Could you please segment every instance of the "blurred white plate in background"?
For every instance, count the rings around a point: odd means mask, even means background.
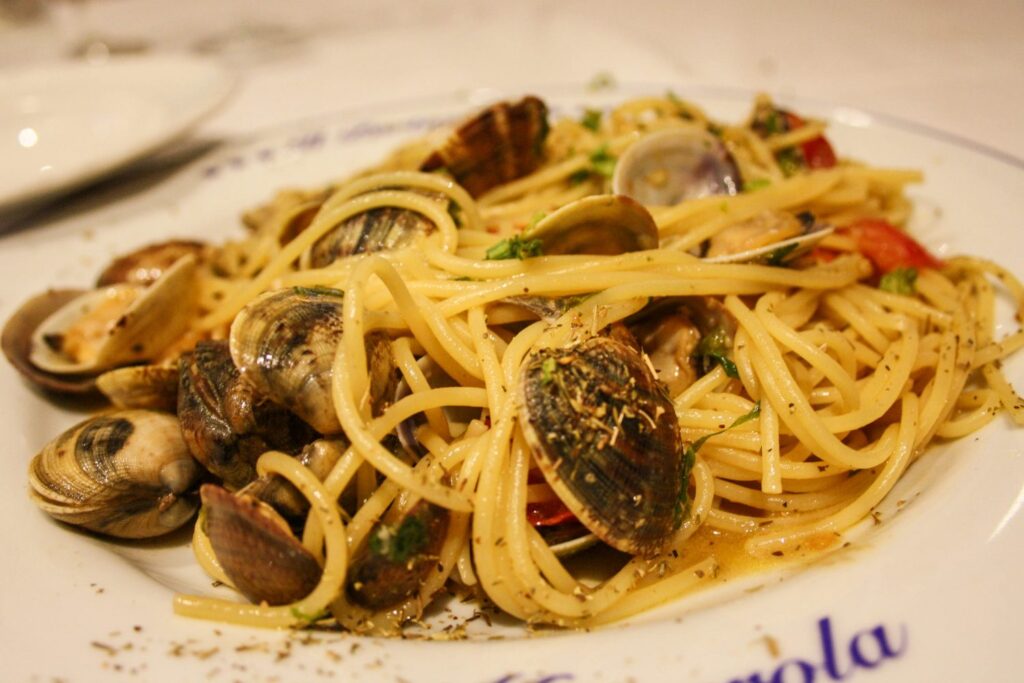
[[[12,70],[0,70],[0,203],[2,209],[58,192],[72,189],[142,157],[181,136],[226,99],[235,81],[227,70],[209,61],[183,56],[167,55],[112,59],[96,65],[83,62],[63,62]]]

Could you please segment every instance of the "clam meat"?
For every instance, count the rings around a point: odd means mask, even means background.
[[[53,374],[95,374],[111,368],[152,359],[184,333],[190,323],[198,295],[195,257],[188,255],[180,259],[149,287],[135,284],[118,284],[86,292],[68,302],[40,323],[31,336],[29,360],[35,367]]]
[[[625,195],[596,195],[583,198],[570,203],[543,218],[523,234],[523,238],[529,240],[539,240],[544,255],[575,254],[613,255],[658,248],[658,230],[652,215],[639,203]]]

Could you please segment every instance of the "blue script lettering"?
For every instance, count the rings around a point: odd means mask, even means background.
[[[495,680],[493,683],[556,683],[575,680],[574,675],[569,673],[562,673],[541,675],[536,678],[523,677],[525,674],[516,673],[512,673]]]
[[[783,662],[770,673],[754,672],[744,677],[730,679],[729,683],[813,683],[817,680],[843,681],[853,675],[857,669],[874,669],[889,659],[897,659],[906,652],[908,641],[906,625],[900,625],[894,641],[884,624],[856,632],[849,640],[845,649],[838,650],[830,616],[818,620],[818,631],[821,660],[789,659]],[[843,656],[848,651],[849,661],[844,661]]]

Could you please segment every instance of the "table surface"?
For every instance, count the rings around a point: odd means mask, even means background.
[[[583,83],[602,72],[622,81],[672,83],[681,91],[693,85],[737,87],[832,102],[901,117],[970,139],[1018,157],[1024,157],[1024,40],[1024,3],[1017,1],[863,0],[856,2],[804,2],[797,0],[713,2],[636,0],[626,3],[538,0],[515,3],[462,0],[346,0],[295,0],[285,3],[254,3],[243,0],[93,0],[85,5],[77,26],[128,42],[141,40],[149,51],[201,51],[230,64],[240,75],[240,85],[231,102],[197,129],[198,138],[222,140],[242,136],[259,129],[352,106],[467,89],[491,89],[506,93],[547,84]],[[22,25],[0,23],[0,65],[9,67],[58,57],[68,38],[66,9],[55,3],[50,19]]]

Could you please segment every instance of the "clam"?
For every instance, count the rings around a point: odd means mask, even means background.
[[[200,490],[206,514],[204,528],[216,557],[228,578],[242,594],[254,603],[266,602],[271,605],[285,604],[296,601],[309,594],[319,582],[323,570],[315,557],[299,542],[283,519],[269,506],[251,496],[233,494],[216,485],[206,484]]]
[[[459,126],[443,146],[431,153],[419,168],[423,171],[445,170],[475,198],[493,188],[531,173],[538,167],[543,157],[543,148],[549,129],[547,118],[548,111],[544,102],[536,97],[529,96],[514,104],[503,102],[492,105]]]
[[[269,400],[244,378],[233,364],[226,341],[200,341],[193,351],[184,355],[180,363],[177,411],[183,436],[193,456],[232,489],[241,488],[256,478],[255,462],[267,450],[278,450],[294,455],[315,438],[315,433],[307,424],[283,407]]]
[[[164,365],[145,365],[129,366],[108,371],[96,377],[96,386],[111,402],[115,407],[126,409],[136,408],[174,412],[177,405],[178,381],[179,372],[177,363]]]
[[[795,216],[791,213],[782,211],[764,211],[746,220],[724,229],[709,240],[704,260],[711,263],[749,263],[769,265],[783,265],[807,253],[835,230],[833,226],[815,221],[811,214],[805,213]]]
[[[522,234],[525,240],[540,240],[543,255],[567,254],[585,254],[612,255],[658,248],[658,229],[651,215],[640,203],[624,195],[595,195],[571,202],[543,218]]]
[[[416,429],[427,421],[423,413],[416,413],[400,423],[394,432],[400,446],[404,451],[416,460],[428,451],[417,441]],[[427,355],[418,358],[417,362],[430,388],[439,388],[459,386],[457,381],[452,378],[435,362]],[[472,420],[481,417],[480,409],[468,407],[451,406],[441,409],[453,435],[458,436]],[[396,402],[412,393],[407,381],[402,376],[395,384],[394,398]]]
[[[675,398],[699,377],[707,373],[717,364],[721,364],[731,376],[737,373],[731,359],[733,340],[737,324],[720,301],[712,297],[674,297],[659,300],[629,319],[629,328],[648,358],[659,380],[665,384],[670,397]]]
[[[124,538],[146,538],[161,535],[177,529],[192,517],[199,503],[189,493],[200,477],[201,469],[189,453],[181,436],[177,420],[172,416],[158,412],[129,410],[91,418],[66,431],[49,444],[31,461],[29,469],[30,495],[38,506],[56,519],[104,534]]]
[[[2,349],[9,362],[21,375],[34,384],[49,391],[73,394],[86,394],[96,390],[96,374],[87,372],[79,374],[56,373],[48,372],[33,365],[29,359],[32,351],[32,335],[41,323],[57,311],[83,295],[83,290],[52,290],[31,298],[22,305],[11,317],[4,326],[2,336]]]
[[[39,324],[31,334],[29,361],[35,367],[49,373],[65,375],[93,375],[111,368],[152,359],[187,329],[198,299],[195,256],[189,255],[182,258],[149,287],[132,284],[119,284],[86,292],[68,301]]]
[[[309,504],[305,496],[286,479],[275,474],[268,474],[258,478],[239,491],[240,495],[250,495],[269,505],[294,527],[300,526],[305,519]],[[326,478],[349,444],[343,437],[332,439],[319,439],[305,446],[297,457],[298,461],[322,481]]]
[[[301,264],[303,268],[322,268],[341,258],[355,254],[394,250],[412,244],[417,236],[429,234],[436,229],[434,223],[418,212],[398,207],[381,207],[368,210],[350,217],[328,232],[310,247],[302,256]],[[439,195],[437,197],[447,205],[448,199]]]
[[[291,288],[266,293],[249,303],[236,317],[231,327],[229,345],[231,357],[244,378],[269,399],[289,409],[322,434],[336,434],[341,430],[331,396],[332,366],[336,349],[342,338],[343,292],[327,288]],[[373,333],[366,336],[367,356],[370,363],[370,409],[376,415],[394,395],[393,362],[389,350],[390,340],[382,333]]]
[[[353,557],[347,573],[346,592],[349,602],[369,609],[380,610],[395,606],[417,594],[426,577],[436,568],[440,551],[447,533],[450,517],[447,509],[422,501],[414,506],[395,524],[378,523],[370,533],[368,543]]]
[[[696,128],[673,128],[647,134],[628,148],[618,160],[612,179],[612,188],[615,193],[630,196],[646,206],[672,206],[686,200],[712,195],[735,195],[741,190],[742,180],[737,166],[721,141],[709,132]]]
[[[545,478],[560,499],[589,530],[607,544],[631,554],[650,555],[662,550],[674,534],[686,493],[683,482],[683,447],[673,405],[638,349],[616,338],[601,335],[567,348],[537,350],[522,366],[519,388],[519,416],[523,433]]]
[[[249,303],[236,317],[231,327],[229,341],[230,355],[242,375],[261,393],[295,413],[322,434],[338,433],[340,428],[331,397],[331,368],[336,349],[342,338],[342,291],[324,288],[291,288],[266,293]]]
[[[194,256],[197,261],[201,260],[205,245],[201,242],[189,240],[171,240],[165,242],[149,245],[119,257],[106,267],[97,280],[97,287],[104,287],[116,284],[127,283],[148,286],[156,281],[180,259],[188,255]]]

